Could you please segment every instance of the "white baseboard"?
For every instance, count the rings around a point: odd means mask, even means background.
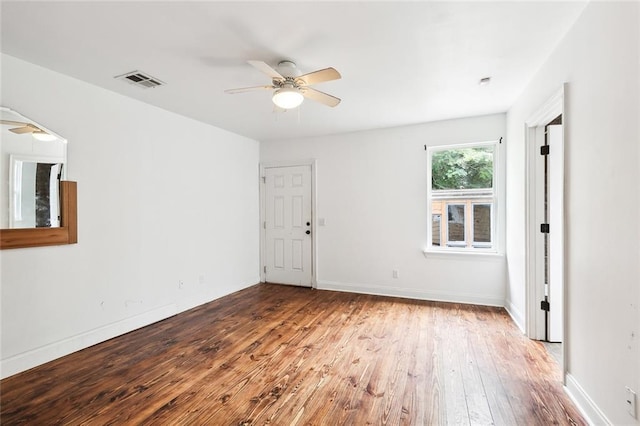
[[[230,289],[227,293],[219,294],[204,294],[200,293],[179,300],[175,302],[176,308],[176,313],[182,313],[213,301],[255,285],[261,282],[259,276],[251,279],[240,282],[237,285],[234,289]]]
[[[564,388],[567,394],[590,425],[612,425],[613,423],[609,421],[605,415],[594,402],[571,374],[566,374],[566,385]]]
[[[504,305],[505,309],[509,314],[516,325],[520,330],[524,334],[526,334],[524,317],[521,311],[509,300],[505,300]]]
[[[448,292],[434,291],[426,291],[408,288],[382,286],[347,283],[327,281],[318,281],[317,285],[317,289],[322,290],[328,290],[357,293],[395,297],[400,297],[414,299],[447,302],[504,307],[504,299],[499,297],[489,297],[477,294]]]
[[[177,311],[175,304],[171,304],[92,330],[25,352],[16,355],[0,361],[0,378],[5,378],[88,347],[175,315]]]

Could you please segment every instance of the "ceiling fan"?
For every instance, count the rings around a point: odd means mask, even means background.
[[[277,70],[273,68],[264,62],[250,60],[248,63],[271,78],[273,84],[267,85],[225,90],[225,93],[232,94],[258,90],[273,90],[272,100],[276,106],[285,110],[298,107],[306,97],[307,98],[331,107],[337,106],[341,101],[339,98],[309,87],[310,86],[318,83],[340,79],[341,75],[338,71],[331,67],[305,74],[301,74],[294,62],[285,60],[278,63]]]
[[[56,137],[45,131],[35,125],[31,123],[22,122],[7,120],[0,120],[0,124],[7,125],[16,126],[20,126],[8,129],[10,131],[17,134],[26,134],[30,133],[37,139],[43,141],[51,141],[56,139]]]

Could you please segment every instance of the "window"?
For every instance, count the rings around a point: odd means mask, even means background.
[[[466,234],[465,217],[466,204],[447,204],[447,214],[448,218],[447,225],[447,236],[446,240],[448,246],[465,246],[465,236]]]
[[[440,246],[440,242],[441,222],[441,214],[432,214],[432,234],[433,232],[432,245],[435,246]]]
[[[430,219],[428,223],[429,248],[435,250],[496,251],[495,233],[496,177],[495,171],[497,152],[497,141],[442,147],[433,147],[428,150],[429,179],[428,198]]]
[[[473,247],[491,247],[492,237],[492,226],[491,216],[492,204],[482,203],[473,203],[473,239],[472,243]]]

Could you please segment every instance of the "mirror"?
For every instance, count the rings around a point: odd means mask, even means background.
[[[60,182],[64,163],[58,158],[47,159],[43,158],[15,156],[10,155],[8,228],[60,227],[60,199],[59,194]]]
[[[0,219],[1,249],[49,245],[70,244],[77,242],[77,210],[76,199],[77,187],[75,182],[65,181],[67,165],[67,140],[34,121],[7,107],[0,107],[1,148],[0,153]]]
[[[55,227],[60,227],[59,181],[65,179],[67,141],[63,138],[17,112],[5,107],[0,108],[0,120],[2,144],[0,154],[0,229]]]

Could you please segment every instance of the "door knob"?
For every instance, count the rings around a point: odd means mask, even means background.
[[[307,230],[306,233],[308,235],[312,232],[309,230]]]
[[[309,226],[312,224],[310,222],[306,222],[306,225]]]

